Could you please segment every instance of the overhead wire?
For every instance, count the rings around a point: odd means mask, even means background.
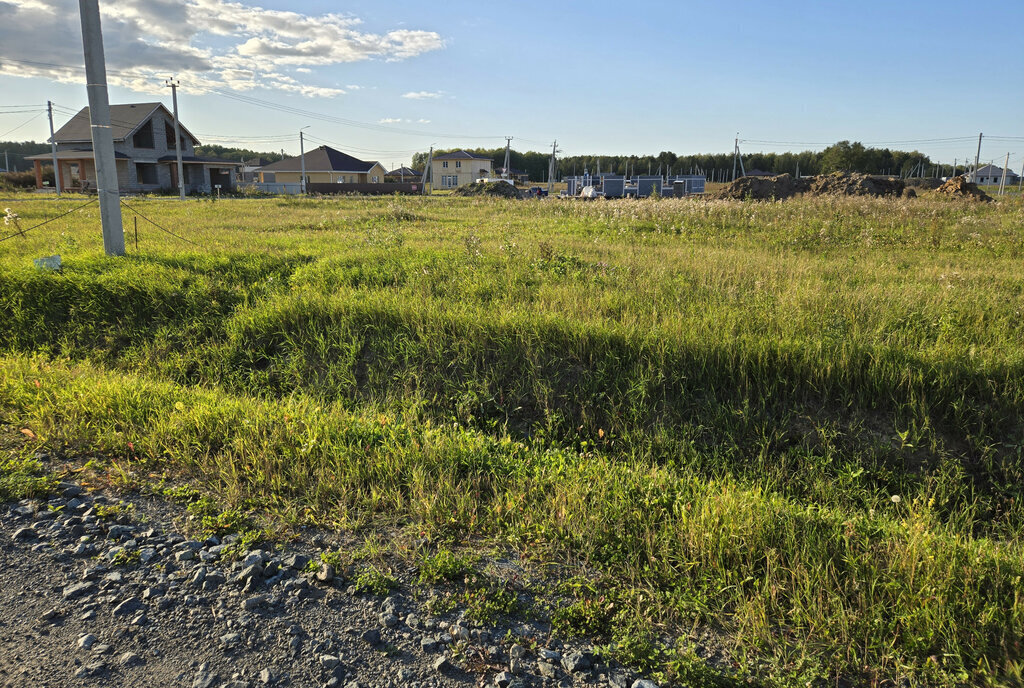
[[[123,200],[121,200],[121,205],[137,215],[158,229],[175,238],[195,246],[201,246],[197,243],[179,235],[165,228],[143,214]]]
[[[0,140],[26,126],[40,117],[44,112],[39,112],[21,124],[6,132],[0,134]]]
[[[75,207],[57,216],[48,219],[31,227],[19,231],[4,237],[0,238],[0,242],[19,236],[24,236],[25,233],[33,230],[60,219],[94,203],[98,203],[98,198],[97,198]]]

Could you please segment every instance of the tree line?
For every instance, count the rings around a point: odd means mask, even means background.
[[[756,170],[773,174],[814,175],[841,171],[908,176],[918,169],[927,177],[938,171],[942,176],[951,173],[951,167],[937,170],[930,157],[917,151],[906,151],[867,147],[858,142],[841,141],[821,151],[770,153],[743,153],[743,167],[748,171]],[[583,175],[584,171],[620,174],[705,174],[710,177],[715,172],[724,173],[726,178],[731,178],[734,161],[733,153],[679,155],[664,151],[656,155],[581,155],[560,157],[557,164],[557,176]],[[549,168],[550,152],[521,152],[512,150],[510,154],[511,168],[527,172],[531,181],[540,182],[545,180]],[[491,158],[495,171],[504,165],[505,148],[474,148],[464,150]],[[413,156],[412,167],[421,171],[426,164],[428,152],[420,152]],[[434,151],[435,156],[461,149],[440,149]],[[957,166],[958,173],[964,171],[964,166]],[[737,177],[741,173],[737,162]]]
[[[774,174],[814,175],[840,171],[908,176],[915,170],[923,170],[926,177],[933,174],[936,165],[928,156],[916,151],[906,151],[867,147],[858,142],[841,141],[821,151],[743,154],[743,164],[746,171],[757,170]],[[557,176],[581,175],[586,170],[592,173],[605,172],[616,174],[680,174],[703,173],[711,177],[716,173],[730,179],[734,162],[732,153],[680,155],[665,150],[657,155],[581,155],[560,157],[557,164]],[[262,159],[266,163],[282,160],[280,153],[211,145],[196,146],[196,155],[234,162]],[[523,152],[512,150],[510,154],[511,168],[528,173],[530,181],[541,182],[547,179],[550,152]],[[0,154],[8,151],[11,167],[15,170],[29,170],[33,166],[24,157],[50,152],[49,143],[25,142],[0,142]],[[504,164],[505,148],[499,147],[463,149],[490,159],[496,172]],[[423,170],[429,153],[420,151],[412,156],[412,169]],[[438,149],[433,154],[438,155],[462,149]],[[948,166],[940,171],[940,176],[948,175],[951,170]],[[957,166],[957,173],[964,172],[964,166]]]

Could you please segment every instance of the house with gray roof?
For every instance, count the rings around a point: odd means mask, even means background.
[[[161,102],[112,105],[110,109],[119,191],[131,193],[144,193],[178,188],[174,122],[172,114]],[[84,107],[55,133],[53,139],[56,143],[58,164],[57,180],[63,190],[95,189],[96,176],[95,161],[92,145],[89,107]],[[184,125],[179,125],[185,189],[187,193],[212,193],[217,187],[226,192],[234,189],[234,172],[239,163],[197,156],[194,149],[200,143]],[[26,158],[34,162],[38,187],[43,188],[41,166],[52,162],[52,154],[46,153]]]
[[[303,166],[306,174],[306,183],[355,184],[382,183],[387,171],[378,161],[364,161],[327,146],[321,146],[304,154],[304,163],[301,157],[287,158],[262,167],[259,172],[260,182],[264,184],[300,184]]]
[[[979,168],[974,176],[976,184],[985,185],[1000,185],[1003,174],[1004,168],[990,164]],[[1006,181],[1007,185],[1015,185],[1019,183],[1020,177],[1010,169],[1006,169]]]

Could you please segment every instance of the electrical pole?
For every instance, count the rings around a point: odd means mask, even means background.
[[[432,162],[433,146],[431,146],[429,150],[427,162],[423,173],[421,181],[422,192],[425,196],[427,193],[427,187],[428,179],[429,177],[432,184]]]
[[[506,137],[506,147],[504,161],[504,171],[503,178],[508,179],[510,178],[510,143],[513,137]]]
[[[51,151],[54,173],[54,182],[56,189],[57,196],[61,196],[61,178],[57,154],[57,150],[55,138],[53,119],[52,102],[48,100],[47,105],[50,131]]]
[[[551,160],[549,164],[548,185],[548,190],[549,196],[553,189],[553,185],[555,173],[555,165],[557,149],[557,140],[553,143]]]
[[[1009,151],[1006,156],[999,186],[999,190],[998,195],[1004,195],[1007,174],[1007,170],[1009,162]]]
[[[305,195],[307,191],[306,184],[306,173],[304,153],[304,135],[303,130],[311,125],[299,129],[300,139],[300,164],[301,168],[300,189],[300,194]]]
[[[732,145],[732,180],[735,181],[736,179],[736,156],[739,152],[739,133],[737,130],[735,140],[733,140]]]
[[[979,162],[983,134],[979,132],[979,137],[977,150],[975,160],[974,170],[972,174],[971,182],[976,182],[977,178],[977,173]]]
[[[98,0],[79,0],[91,128],[105,254],[115,256],[124,256],[125,249],[116,164],[111,125],[99,7]]]
[[[5,169],[4,167],[5,172],[10,172],[9,159],[8,155],[8,151],[4,150],[5,165]]]
[[[185,201],[185,185],[183,171],[183,164],[180,138],[180,126],[179,122],[177,98],[176,92],[180,82],[176,81],[172,78],[165,81],[165,85],[172,89],[173,112],[175,136],[175,148],[176,154],[178,183],[180,200]]]

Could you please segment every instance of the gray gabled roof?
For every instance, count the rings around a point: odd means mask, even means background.
[[[380,164],[376,161],[363,161],[341,152],[327,146],[321,146],[305,153],[305,173],[316,172],[367,173],[375,166]],[[300,157],[292,157],[261,167],[262,172],[301,172],[302,164]]]
[[[112,131],[114,141],[123,141],[132,135],[159,109],[163,109],[169,120],[173,121],[173,116],[161,102],[150,103],[118,104],[110,106]],[[87,106],[82,109],[55,133],[54,140],[58,143],[92,142],[91,131],[90,110]],[[179,124],[183,135],[191,138],[194,145],[199,145],[199,141],[184,126]]]
[[[468,160],[470,159],[491,161],[491,158],[487,156],[470,153],[464,150],[457,151],[441,155],[434,156],[432,160]]]
[[[418,177],[422,175],[422,171],[417,171],[405,166],[393,170],[387,173],[387,176],[414,176]]]
[[[1003,173],[1003,168],[990,164],[980,168],[975,172],[976,176],[993,177],[1000,177]],[[1017,176],[1015,172],[1011,169],[1007,169],[1006,172],[1008,177]]]

